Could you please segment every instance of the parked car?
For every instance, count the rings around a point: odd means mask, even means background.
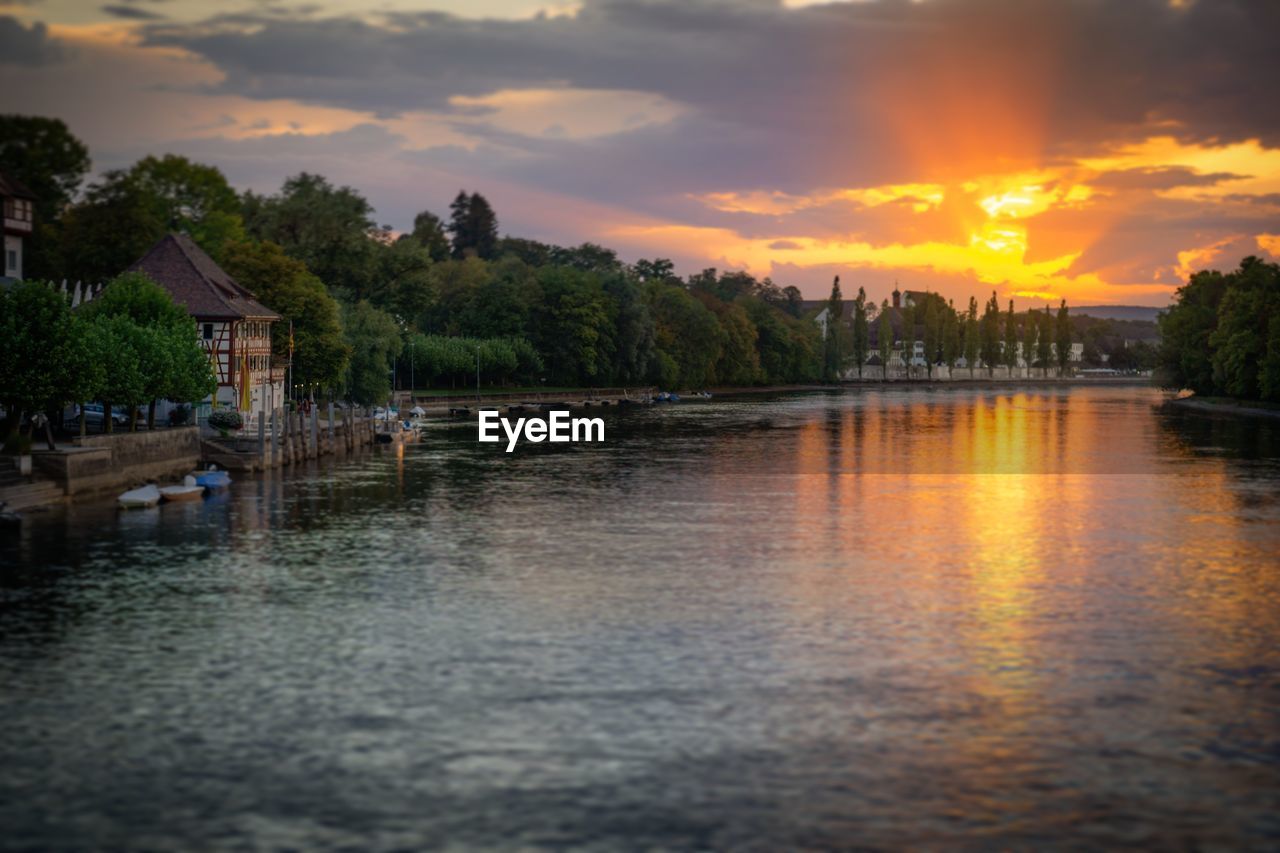
[[[102,428],[102,403],[84,403],[84,422],[90,427]],[[111,411],[111,422],[118,427],[129,427],[129,412],[113,407]],[[78,420],[82,410],[77,405],[72,411],[72,420]]]

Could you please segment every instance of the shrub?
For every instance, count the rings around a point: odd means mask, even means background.
[[[241,429],[243,425],[243,421],[239,412],[232,409],[220,409],[211,413],[208,419],[209,426],[217,429],[225,435],[231,430],[236,430]]]

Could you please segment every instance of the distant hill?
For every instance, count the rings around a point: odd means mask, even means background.
[[[1132,320],[1154,322],[1162,308],[1142,306],[1108,305],[1084,306],[1077,306],[1069,305],[1069,312],[1074,315],[1086,315],[1099,319],[1124,320]]]

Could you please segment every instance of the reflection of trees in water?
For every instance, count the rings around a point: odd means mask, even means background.
[[[1280,420],[1258,417],[1245,417],[1189,411],[1165,406],[1157,412],[1156,418],[1162,439],[1161,454],[1186,461],[1204,462],[1215,459],[1236,485],[1227,491],[1237,508],[1252,510],[1267,509],[1280,504],[1280,491],[1276,488],[1280,473]]]
[[[1257,460],[1280,459],[1280,419],[1196,412],[1167,406],[1157,412],[1157,421],[1170,449],[1183,455],[1194,456],[1213,456],[1236,460]]]

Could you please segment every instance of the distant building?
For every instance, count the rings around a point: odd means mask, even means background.
[[[233,407],[246,414],[267,413],[283,404],[285,398],[284,371],[271,364],[272,325],[281,319],[275,312],[257,302],[254,295],[235,281],[186,235],[169,234],[154,245],[130,270],[144,273],[168,291],[176,303],[184,307],[193,318],[197,337],[205,348],[214,367],[218,386],[212,401],[216,407]]]
[[[0,200],[3,210],[3,254],[0,278],[7,281],[23,279],[24,242],[32,233],[34,220],[33,211],[35,195],[14,177],[0,170]]]

